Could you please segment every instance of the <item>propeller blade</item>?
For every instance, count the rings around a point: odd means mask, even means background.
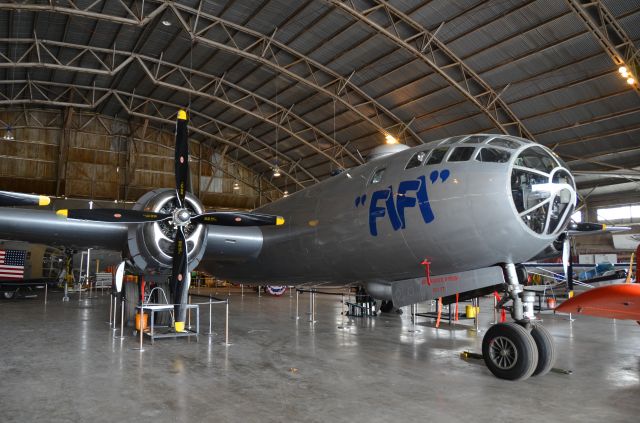
[[[188,145],[187,116],[187,112],[181,109],[178,113],[175,138],[176,138],[175,155],[175,169],[176,187],[179,203],[179,207],[184,207],[184,203],[186,192],[190,190],[188,156],[189,158]]]
[[[13,192],[7,191],[0,191],[0,207],[11,206],[45,206],[50,204],[50,198],[46,196],[27,194]]]
[[[570,234],[575,235],[588,235],[593,232],[617,232],[626,231],[631,229],[630,227],[616,226],[609,226],[605,224],[602,224],[587,222],[576,223],[572,222],[567,228]]]
[[[183,227],[177,227],[176,236],[174,242],[174,247],[172,269],[170,285],[175,295],[176,304],[174,308],[175,314],[175,328],[176,332],[183,332],[186,318],[186,306],[188,298],[188,293],[190,282],[190,274],[188,268],[188,255],[186,242]]]
[[[145,211],[121,209],[71,209],[69,210],[63,209],[57,211],[56,214],[67,218],[110,223],[142,223],[160,221],[170,218],[171,214],[165,214]]]
[[[566,282],[567,281],[569,280],[568,276],[570,256],[571,256],[570,240],[569,236],[565,236],[562,247],[562,261],[565,278]]]
[[[279,226],[285,223],[284,217],[274,215],[246,212],[211,212],[198,215],[190,220],[195,223],[200,223],[213,225],[230,226],[261,226],[272,225]]]
[[[116,290],[119,294],[121,292],[123,284],[125,266],[125,262],[123,260],[118,266],[115,273],[115,284]]]

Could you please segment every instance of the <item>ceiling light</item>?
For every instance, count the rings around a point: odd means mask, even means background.
[[[163,25],[168,27],[172,25],[170,21],[166,20],[162,20],[162,23]]]
[[[233,187],[234,190],[239,190],[240,188],[239,184],[236,180],[236,182],[234,182]]]
[[[283,196],[286,197],[289,195],[288,190],[286,190],[283,192]]]
[[[635,83],[635,79],[632,77],[630,77],[626,80],[629,85],[633,85]]]
[[[278,166],[276,165],[273,169],[273,176],[275,177],[279,177],[281,176],[281,172]]]
[[[385,134],[385,140],[387,144],[397,144],[398,142],[398,141],[395,137],[390,134],[386,133],[388,134]]]
[[[14,140],[15,138],[13,135],[12,130],[10,126],[9,125],[6,129],[5,135],[3,136],[3,140],[9,140],[7,141]]]
[[[626,76],[628,73],[628,68],[627,70],[626,66],[622,66],[618,69],[619,73],[623,76]]]

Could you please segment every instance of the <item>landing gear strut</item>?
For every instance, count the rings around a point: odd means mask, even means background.
[[[504,265],[505,277],[507,283],[506,296],[498,306],[503,306],[504,302],[512,300],[510,311],[515,323],[501,323],[493,325],[484,336],[482,344],[482,350],[485,363],[491,372],[498,378],[510,380],[522,380],[532,376],[544,375],[551,370],[555,361],[555,349],[552,336],[545,328],[538,324],[531,323],[534,319],[533,298],[530,294],[524,291],[514,264],[511,263]]]

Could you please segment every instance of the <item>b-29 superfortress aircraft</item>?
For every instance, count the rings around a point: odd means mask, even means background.
[[[514,322],[492,325],[483,337],[483,357],[490,371],[499,378],[517,380],[547,373],[555,361],[554,341],[548,331],[534,320],[533,297],[523,290],[524,273],[516,267],[554,244],[566,229],[577,201],[574,179],[560,158],[544,146],[513,136],[486,134],[453,137],[410,148],[403,145],[384,145],[373,151],[366,163],[251,212],[206,212],[198,199],[189,192],[187,113],[179,111],[176,132],[176,189],[157,189],[142,196],[131,210],[95,209],[52,211],[6,208],[0,211],[0,237],[80,248],[98,248],[122,251],[124,258],[142,274],[169,274],[175,304],[175,331],[183,330],[190,271],[197,267],[212,274],[238,283],[283,284],[362,284],[372,297],[391,302],[397,307],[453,295],[473,297],[501,290]],[[4,192],[3,205],[37,204],[38,198]]]

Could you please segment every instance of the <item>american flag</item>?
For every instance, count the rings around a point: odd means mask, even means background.
[[[15,280],[20,280],[24,278],[24,270],[26,255],[27,252],[23,250],[0,250],[0,280],[12,279]]]

